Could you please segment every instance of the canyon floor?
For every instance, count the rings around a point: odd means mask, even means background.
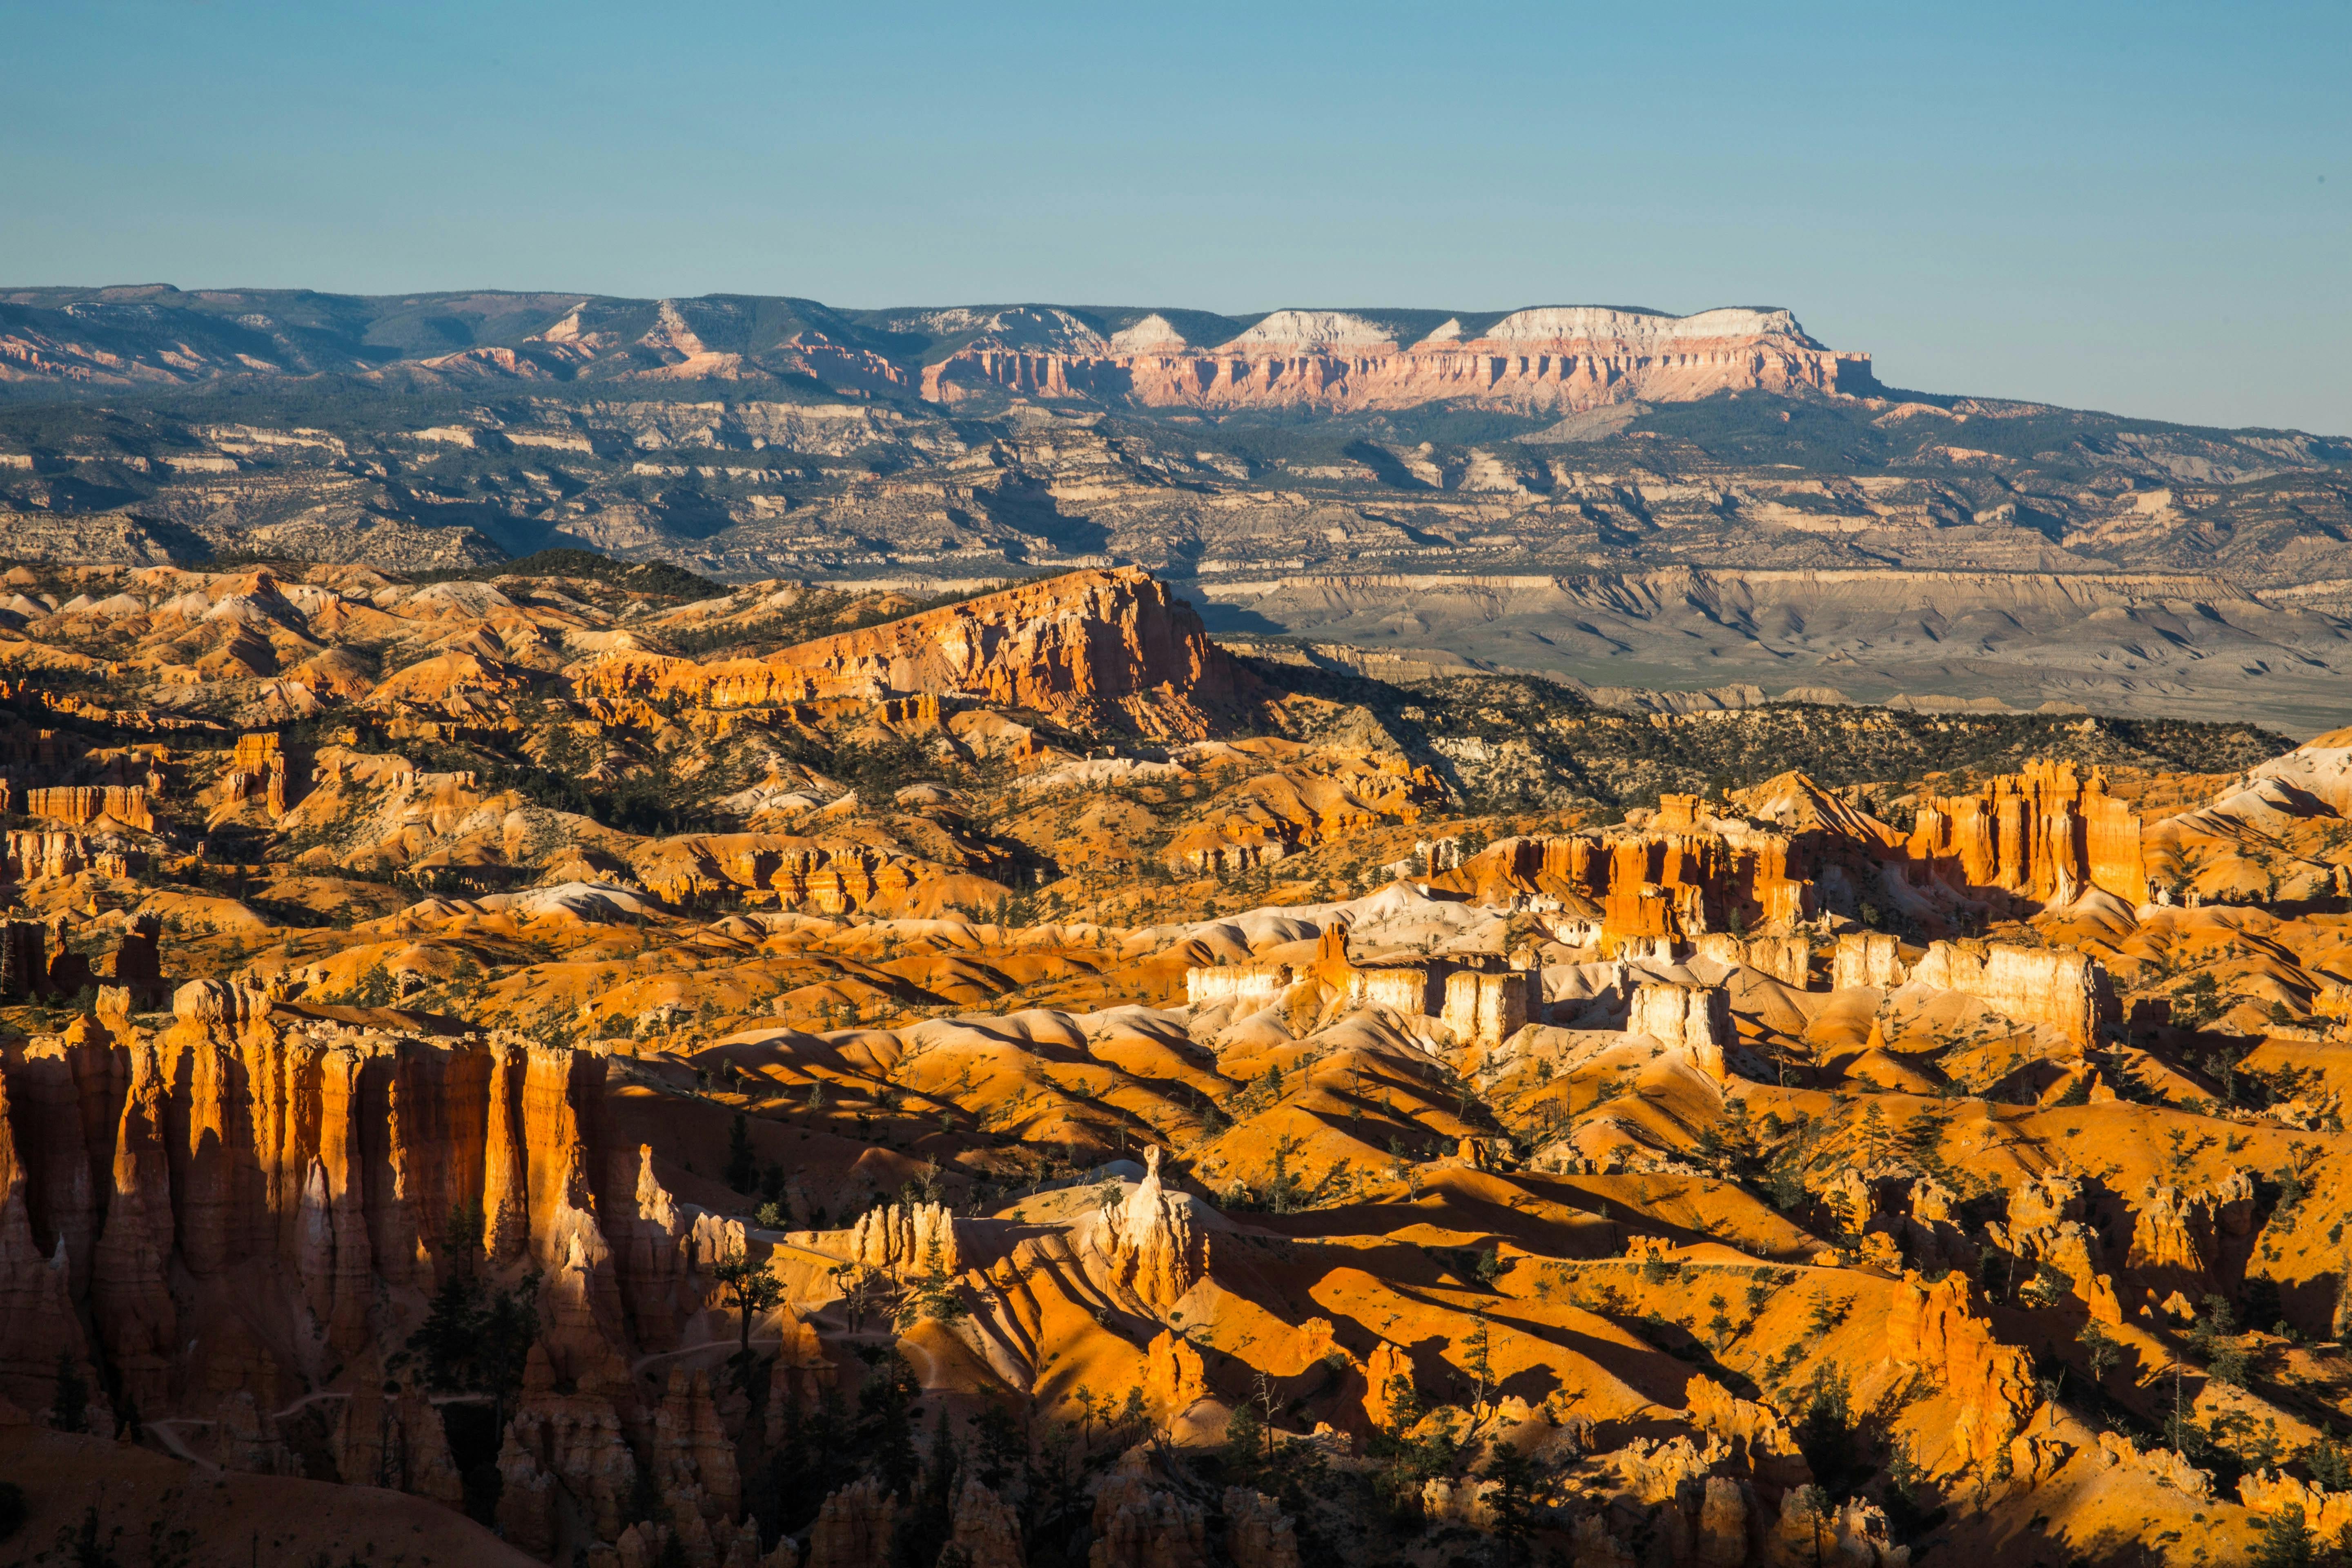
[[[2352,1535],[2346,1030],[2352,1021],[2352,731],[2179,717],[1615,692],[1435,657],[1354,658],[1259,632],[1221,642],[1170,584],[1136,566],[1093,567],[983,591],[740,583],[578,552],[530,562],[23,563],[0,580],[0,1564],[567,1563],[609,1568],[1272,1568],[2292,1561]]]

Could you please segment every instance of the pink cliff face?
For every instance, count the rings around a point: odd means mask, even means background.
[[[1835,353],[1810,339],[1785,310],[1719,310],[1683,318],[1592,308],[1554,307],[1517,311],[1469,340],[1444,327],[1419,342],[1400,345],[1374,323],[1339,311],[1279,310],[1225,344],[1197,348],[1174,341],[1172,328],[1152,341],[1122,343],[1120,337],[1077,348],[1013,347],[984,340],[923,371],[923,395],[951,404],[986,387],[1034,397],[1210,409],[1307,406],[1340,410],[1402,408],[1442,400],[1467,400],[1567,412],[1619,402],[1687,400],[1725,390],[1865,392],[1874,388],[1866,356]]]

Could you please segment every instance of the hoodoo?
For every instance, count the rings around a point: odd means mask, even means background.
[[[1832,705],[1637,711],[1492,670],[1397,682],[1287,644],[1237,654],[1149,573],[1094,566],[963,595],[680,581],[603,567],[406,583],[369,568],[11,578],[58,605],[136,597],[100,620],[16,616],[45,663],[0,691],[0,778],[15,804],[0,877],[0,1469],[25,1487],[37,1541],[167,1539],[183,1505],[229,1510],[231,1556],[300,1534],[299,1559],[430,1539],[433,1557],[615,1568],[1004,1568],[1402,1562],[1449,1532],[1498,1535],[1564,1562],[1752,1568],[1826,1558],[1888,1565],[1940,1532],[1990,1560],[2023,1535],[2085,1540],[2117,1517],[2251,1540],[2252,1505],[2328,1498],[2315,1374],[2288,1401],[2265,1379],[2337,1331],[2343,1206],[2330,1196],[2352,828],[2331,800],[2340,736],[2296,754],[2237,727],[2105,728],[2068,714],[1986,720]],[[1468,356],[1609,332],[1659,374],[1716,374],[1714,324],[1585,314],[1428,323],[1402,348],[1352,312],[1288,312],[1224,344],[1346,396]],[[2154,1426],[2192,1404],[2281,1434],[2264,1467],[2196,1443],[2135,1455],[2065,1389]],[[36,681],[96,649],[116,668],[104,709]],[[1041,309],[1023,353],[1107,356]],[[1191,354],[1170,318],[1119,353]]]

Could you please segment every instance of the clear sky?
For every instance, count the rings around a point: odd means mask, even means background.
[[[1484,310],[1541,303],[1783,304],[1831,345],[1870,351],[1893,385],[2031,398],[2193,422],[2352,429],[2352,5],[1531,5],[679,4],[0,2],[0,284],[165,281],[383,292],[497,286],[633,294],[793,293],[847,306],[1019,301],[1177,305],[1226,311],[1346,304]]]

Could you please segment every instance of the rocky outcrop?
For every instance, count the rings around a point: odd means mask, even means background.
[[[889,1568],[898,1505],[877,1478],[868,1476],[827,1496],[809,1533],[805,1568]]]
[[[892,1205],[860,1215],[850,1234],[851,1258],[856,1265],[898,1278],[928,1276],[935,1271],[951,1276],[961,1270],[961,1261],[953,1216],[943,1204]]]
[[[975,1478],[965,1477],[951,1505],[951,1540],[940,1554],[943,1566],[952,1560],[961,1568],[1023,1568],[1024,1559],[1017,1516],[1012,1506]]]
[[[1088,1552],[1088,1568],[1205,1568],[1209,1561],[1203,1511],[1157,1483],[1139,1450],[1128,1455],[1099,1482],[1093,1516],[1094,1540]]]
[[[1528,972],[1517,970],[1458,971],[1447,976],[1440,1019],[1457,1045],[1475,1048],[1498,1047],[1528,1023],[1530,1014],[1530,995],[1537,984]]]
[[[2213,1497],[2213,1475],[2191,1464],[2185,1456],[2160,1446],[2138,1450],[2129,1436],[2115,1432],[2102,1432],[2098,1440],[2103,1468],[2126,1468],[2166,1485],[2192,1500],[2201,1501]],[[2256,1495],[2269,1496],[2282,1501],[2296,1500],[2292,1494],[2256,1479]]]
[[[1196,612],[1139,568],[1074,572],[887,623],[787,647],[763,658],[699,661],[628,649],[610,650],[569,668],[565,677],[573,696],[618,720],[629,703],[683,706],[744,719],[810,726],[855,716],[897,728],[940,731],[947,699],[1028,710],[1081,729],[1102,729],[1163,739],[1199,739],[1237,713],[1254,688],[1254,678],[1208,638]]]
[[[1833,952],[1832,986],[1834,991],[1861,987],[1890,989],[1902,984],[1907,973],[1900,956],[1898,938],[1881,932],[1850,932],[1840,936]]]
[[[150,1408],[160,1406],[166,1396],[177,1331],[177,1310],[166,1280],[174,1241],[164,1070],[152,1046],[137,1041],[131,1051],[131,1077],[114,1142],[111,1192],[92,1265],[93,1306],[100,1341],[120,1369],[128,1396]],[[317,1285],[322,1294],[331,1289],[332,1278],[321,1268]],[[323,1194],[315,1188],[304,1197],[323,1206]],[[306,1249],[306,1261],[320,1264],[314,1249]]]
[[[1673,984],[1644,984],[1635,987],[1627,1023],[1628,1034],[1649,1036],[1682,1056],[1707,1078],[1719,1084],[1727,1080],[1726,1050],[1736,1042],[1727,992],[1720,986],[1695,986]]]
[[[1274,1002],[1292,985],[1295,976],[1290,965],[1255,963],[1192,967],[1186,971],[1186,1005],[1200,1008],[1223,1007],[1236,1009],[1236,1016],[1254,1012]]]
[[[2250,1173],[2236,1170],[2214,1187],[2192,1194],[2152,1176],[2143,1184],[2134,1202],[2134,1230],[2125,1262],[2126,1269],[2162,1297],[2177,1289],[2195,1300],[2221,1284],[2219,1273],[2227,1240],[2252,1233],[2256,1194]]]
[[[1665,797],[1686,803],[1675,811],[1662,808],[1648,828],[1512,838],[1495,844],[1431,883],[1500,903],[1515,891],[1558,899],[1570,912],[1597,914],[1604,952],[1643,939],[1695,940],[1701,933],[1801,919],[1811,912],[1811,887],[1791,867],[1792,844],[1786,836],[1745,822],[1705,816],[1687,797]]]
[[[654,1460],[662,1494],[670,1500],[673,1510],[689,1505],[709,1523],[733,1519],[741,1511],[742,1493],[735,1447],[721,1424],[708,1374],[673,1367],[663,1401],[655,1416]]]
[[[1135,568],[1074,573],[887,624],[795,646],[774,655],[774,661],[834,678],[872,679],[890,692],[948,694],[1045,713],[1063,722],[1165,738],[1201,738],[1242,699],[1250,678],[1208,638],[1197,615],[1149,574]]]
[[[1694,1375],[1684,1390],[1690,1421],[1727,1447],[1729,1462],[1757,1481],[1774,1487],[1802,1485],[1812,1478],[1783,1415],[1771,1406],[1738,1398],[1708,1376]]]
[[[1963,1460],[1990,1459],[2018,1433],[2035,1402],[2031,1360],[2025,1350],[1997,1342],[1967,1279],[1955,1273],[1931,1284],[1910,1273],[1895,1289],[1886,1321],[1886,1353],[1890,1360],[1924,1370],[1959,1409],[1952,1431],[1953,1452]]]
[[[47,1406],[60,1356],[82,1363],[84,1321],[128,1399],[150,1418],[193,1406],[217,1427],[224,1459],[283,1468],[270,1410],[301,1386],[336,1387],[329,1450],[342,1479],[400,1486],[454,1501],[459,1490],[436,1414],[408,1393],[385,1392],[382,1360],[404,1336],[399,1303],[414,1313],[439,1282],[443,1244],[478,1240],[502,1282],[538,1271],[542,1327],[497,1460],[507,1482],[500,1513],[517,1542],[551,1542],[557,1512],[575,1505],[604,1541],[620,1533],[638,1465],[625,1427],[637,1411],[621,1348],[669,1331],[700,1300],[692,1258],[709,1245],[651,1176],[650,1161],[614,1147],[597,1054],[498,1037],[430,1038],[354,1027],[278,1007],[266,995],[209,980],[180,990],[170,1026],[152,1037],[85,1023],[51,1040],[0,1054],[0,1394],[35,1409]],[[696,1514],[721,1554],[742,1501],[733,1451],[703,1377],[680,1373],[646,1419],[645,1440],[667,1506]],[[452,1215],[482,1215],[478,1238],[450,1234]]]
[[[1190,1199],[1163,1190],[1160,1176],[1160,1151],[1155,1146],[1147,1150],[1147,1173],[1120,1205],[1099,1210],[1084,1233],[1083,1246],[1107,1277],[1107,1283],[1150,1308],[1163,1310],[1173,1306],[1207,1272],[1210,1247],[1206,1235],[1196,1231]]]
[[[1696,955],[1729,965],[1738,965],[1758,970],[1801,991],[1810,984],[1811,954],[1810,943],[1803,936],[1776,937],[1745,937],[1727,932],[1704,932],[1693,939]]]
[[[991,873],[1009,874],[1009,868],[984,856],[929,860],[869,846],[792,835],[758,833],[683,835],[637,845],[630,865],[637,879],[658,899],[682,904],[701,894],[720,893],[793,910],[808,910],[829,915],[863,910],[903,914],[931,914],[951,901],[986,907],[1007,896],[1009,889]]]
[[[2119,1016],[2116,994],[2103,965],[2083,952],[2017,947],[2007,943],[1935,942],[1910,973],[1914,982],[1969,994],[1993,1010],[2021,1023],[2047,1026],[2080,1046],[2095,1042],[2101,1026]]]
[[[2087,1222],[2088,1190],[2083,1179],[2061,1170],[2026,1177],[2011,1192],[2004,1221],[1987,1226],[1989,1239],[2025,1265],[2047,1265],[2066,1278],[2075,1297],[2091,1301],[2104,1266],[2103,1245],[2096,1230]]]
[[[54,1393],[57,1370],[60,1364],[75,1366],[88,1387],[99,1386],[89,1372],[85,1337],[73,1305],[65,1236],[58,1235],[53,1254],[44,1257],[35,1237],[26,1170],[16,1146],[7,1083],[0,1079],[0,1394],[29,1410],[42,1409]]]
[[[1171,1417],[1184,1414],[1207,1395],[1204,1361],[1190,1341],[1164,1329],[1155,1336],[1147,1350],[1143,1393],[1146,1405]]]
[[[241,734],[218,790],[219,804],[225,807],[257,800],[272,821],[284,815],[289,804],[289,759],[283,747],[282,738],[275,732]]]
[[[1478,1531],[1490,1531],[1496,1522],[1493,1497],[1498,1489],[1496,1483],[1472,1475],[1460,1477],[1431,1477],[1423,1482],[1418,1499],[1423,1516],[1437,1524],[1458,1526]]]
[[[553,1477],[541,1468],[519,1440],[517,1433],[510,1427],[497,1459],[500,1483],[496,1514],[499,1534],[523,1551],[544,1559],[553,1552],[557,1524],[556,1484]]]
[[[1972,795],[1930,797],[1918,807],[1916,826],[1903,848],[1912,861],[1961,889],[1996,889],[2041,904],[2063,907],[2095,887],[2135,907],[2147,898],[2148,887],[2138,815],[2127,803],[2106,795],[2105,774],[2095,769],[2085,777],[2074,763],[2034,761],[2019,774],[1995,777]]]
[[[1401,1347],[1384,1340],[1375,1346],[1365,1364],[1367,1388],[1364,1397],[1365,1413],[1373,1426],[1386,1431],[1396,1426],[1397,1396],[1412,1389],[1413,1372],[1411,1358]]]
[[[1979,1252],[1964,1232],[1958,1212],[1959,1195],[1949,1187],[1929,1175],[1913,1180],[1908,1192],[1907,1213],[1901,1215],[1895,1228],[1901,1238],[1901,1251],[1926,1278],[1939,1278],[1955,1269],[1972,1273]]]
[[[1173,834],[1160,857],[1171,869],[1234,875],[1385,824],[1411,825],[1419,822],[1427,809],[1448,799],[1446,787],[1433,768],[1391,753],[1366,755],[1352,749],[1308,751],[1284,760],[1278,769],[1221,792],[1209,816]]]
[[[1854,1568],[1904,1568],[1910,1561],[1910,1548],[1895,1543],[1883,1510],[1860,1499],[1838,1504],[1817,1490],[1800,1490],[1784,1495],[1771,1537],[1774,1562],[1793,1567],[1815,1563],[1850,1564]]]
[[[152,832],[156,825],[148,789],[142,785],[125,786],[63,786],[26,789],[19,810],[26,816],[50,819],[68,829],[108,821],[126,828]]]
[[[1568,411],[1638,399],[1685,400],[1727,389],[1862,393],[1874,388],[1867,356],[1836,353],[1812,342],[1786,310],[1717,310],[1682,317],[1594,307],[1546,307],[1512,312],[1471,336],[1455,321],[1412,342],[1400,342],[1392,328],[1346,311],[1278,310],[1222,345],[1191,346],[1167,328],[1146,342],[1086,333],[1049,346],[985,338],[923,371],[923,396],[951,405],[984,389],[1041,398],[1104,404],[1225,409],[1307,405],[1337,409],[1401,408],[1453,399]]]
[[[1247,1488],[1227,1487],[1223,1496],[1223,1511],[1227,1523],[1225,1542],[1229,1559],[1236,1568],[1298,1568],[1299,1556],[1294,1523],[1280,1509],[1276,1500]]]
[[[2272,1515],[2289,1504],[2301,1510],[2305,1525],[2323,1541],[2334,1541],[2346,1527],[2352,1527],[2352,1492],[2325,1490],[2315,1484],[2268,1469],[2258,1469],[2241,1478],[2238,1489],[2241,1503],[2257,1514]]]

